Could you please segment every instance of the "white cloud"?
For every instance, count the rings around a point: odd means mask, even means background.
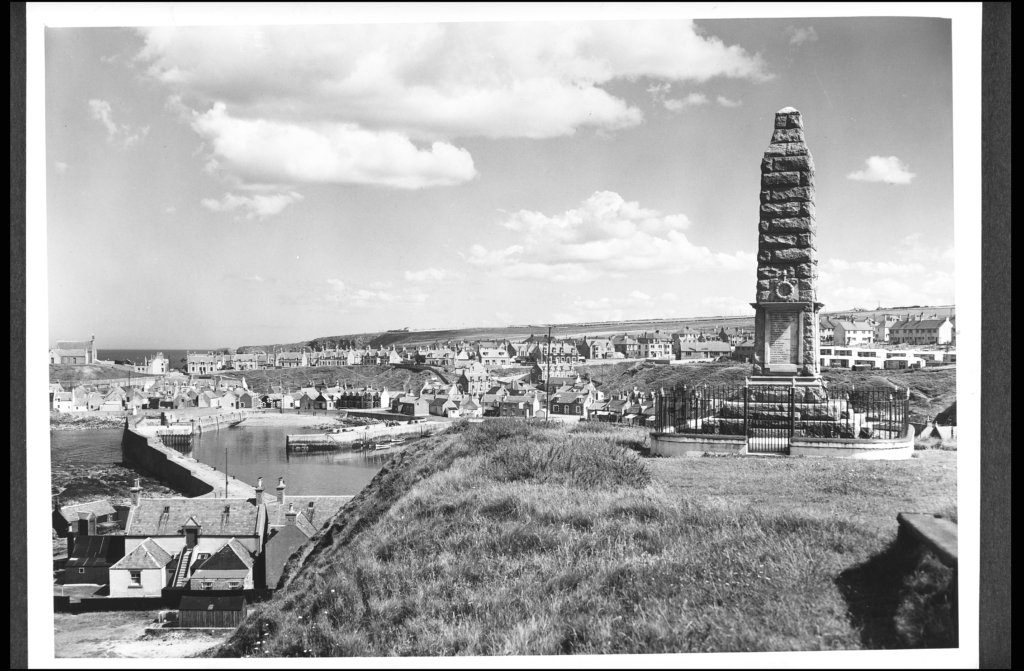
[[[656,80],[702,82],[717,76],[761,80],[769,78],[762,58],[698,32],[692,21],[628,21],[624,22],[424,24],[246,27],[159,27],[138,29],[146,43],[137,58],[148,66],[147,73],[183,97],[209,103],[224,101],[243,118],[281,119],[285,116],[314,123],[351,123],[367,129],[392,130],[425,140],[472,136],[542,138],[573,134],[581,126],[612,129],[635,125],[643,119],[640,111],[601,87],[612,80],[648,77]]]
[[[95,99],[91,99],[88,103],[92,117],[97,120],[106,127],[108,134],[108,139],[112,139],[118,133],[118,128],[112,119],[112,109],[110,104],[106,101]]]
[[[716,99],[719,105],[729,108],[734,108],[742,106],[742,101],[734,101],[720,95]]]
[[[58,174],[62,174],[66,172],[68,168],[68,164],[60,161],[54,161],[54,169]]]
[[[891,184],[909,184],[917,174],[909,172],[908,167],[895,156],[886,157],[878,156],[870,156],[866,161],[866,169],[853,172],[847,175],[848,179],[871,182],[883,182]]]
[[[933,305],[952,304],[955,299],[954,277],[951,259],[940,249],[922,245],[920,234],[913,234],[900,241],[898,249],[901,256],[915,259],[915,261],[849,261],[838,259],[829,259],[819,264],[819,298],[836,309],[846,309],[854,307],[873,307],[880,304],[884,307],[912,305]]]
[[[302,194],[294,192],[267,195],[259,194],[252,196],[242,196],[227,192],[221,200],[207,198],[202,200],[201,204],[208,209],[215,212],[226,212],[241,211],[241,218],[248,220],[260,219],[279,214],[291,203],[303,200]]]
[[[666,109],[675,112],[680,111],[688,107],[707,104],[709,101],[706,95],[698,92],[694,92],[681,99],[665,99],[663,103]]]
[[[810,26],[806,28],[798,28],[790,25],[786,30],[786,34],[790,39],[790,46],[797,46],[809,42],[814,42],[818,40],[818,36],[814,28]]]
[[[472,179],[476,174],[472,158],[467,151],[443,142],[435,142],[427,149],[418,149],[407,137],[395,132],[371,132],[353,124],[335,123],[304,125],[286,122],[241,119],[230,116],[224,103],[217,103],[205,114],[194,114],[192,128],[212,145],[213,159],[211,166],[228,169],[245,181],[252,183],[328,183],[373,184],[410,189],[455,184]]]
[[[440,283],[457,279],[461,277],[459,274],[445,269],[431,267],[420,271],[404,271],[404,280],[416,283]]]
[[[97,99],[90,99],[88,105],[92,118],[100,122],[107,129],[108,141],[112,142],[119,141],[127,148],[135,144],[149,133],[149,125],[134,132],[128,124],[118,125],[113,119],[113,109],[109,102]]]
[[[177,208],[174,206],[168,206],[163,209],[163,213],[168,215],[173,214],[176,212]]]
[[[352,309],[366,309],[374,307],[397,304],[418,305],[426,302],[428,295],[421,292],[412,292],[392,289],[390,283],[378,283],[364,287],[348,286],[342,279],[327,279],[329,289],[324,298],[328,303],[336,304],[342,312]]]
[[[490,274],[511,279],[537,279],[561,282],[579,282],[628,273],[648,271],[684,272],[688,270],[727,271],[748,269],[757,262],[750,252],[717,253],[691,243],[682,231],[691,225],[683,214],[667,215],[625,200],[613,191],[595,192],[577,208],[561,214],[551,215],[524,210],[512,214],[500,225],[518,234],[519,243],[500,249],[488,249],[479,244],[473,245],[464,257],[467,262],[487,269]]]

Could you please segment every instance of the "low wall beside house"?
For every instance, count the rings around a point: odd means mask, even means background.
[[[668,457],[691,456],[701,456],[705,454],[728,454],[743,455],[747,454],[747,442],[745,436],[737,436],[709,434],[651,433],[651,454]]]

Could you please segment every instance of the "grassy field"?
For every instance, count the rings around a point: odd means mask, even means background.
[[[112,379],[133,378],[143,379],[152,376],[135,373],[133,367],[120,365],[95,365],[49,364],[49,381],[54,382],[88,383]]]
[[[498,655],[892,648],[954,646],[949,625],[949,571],[929,557],[894,546],[897,511],[934,511],[956,516],[956,452],[924,449],[906,462],[869,462],[783,458],[644,459],[644,432],[592,424],[550,426],[503,420],[473,425],[463,424],[396,456],[289,569],[288,585],[270,601],[256,607],[229,641],[206,654],[217,656],[281,656]]]

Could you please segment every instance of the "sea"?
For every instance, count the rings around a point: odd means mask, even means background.
[[[286,434],[317,433],[317,429],[265,426],[239,426],[205,433],[195,437],[192,451],[186,454],[223,472],[227,462],[227,473],[237,479],[255,485],[258,477],[263,477],[268,492],[272,492],[280,476],[284,478],[288,493],[296,495],[356,495],[375,476],[390,455],[374,455],[339,458],[332,453],[288,454],[285,449]],[[121,463],[122,429],[95,429],[76,431],[50,431],[51,456],[65,462],[92,463]]]

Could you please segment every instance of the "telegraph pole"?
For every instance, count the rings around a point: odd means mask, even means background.
[[[549,421],[550,415],[550,379],[551,357],[551,327],[549,324],[547,338],[548,342],[547,351],[547,372],[545,384],[546,410],[545,421],[546,425]]]

